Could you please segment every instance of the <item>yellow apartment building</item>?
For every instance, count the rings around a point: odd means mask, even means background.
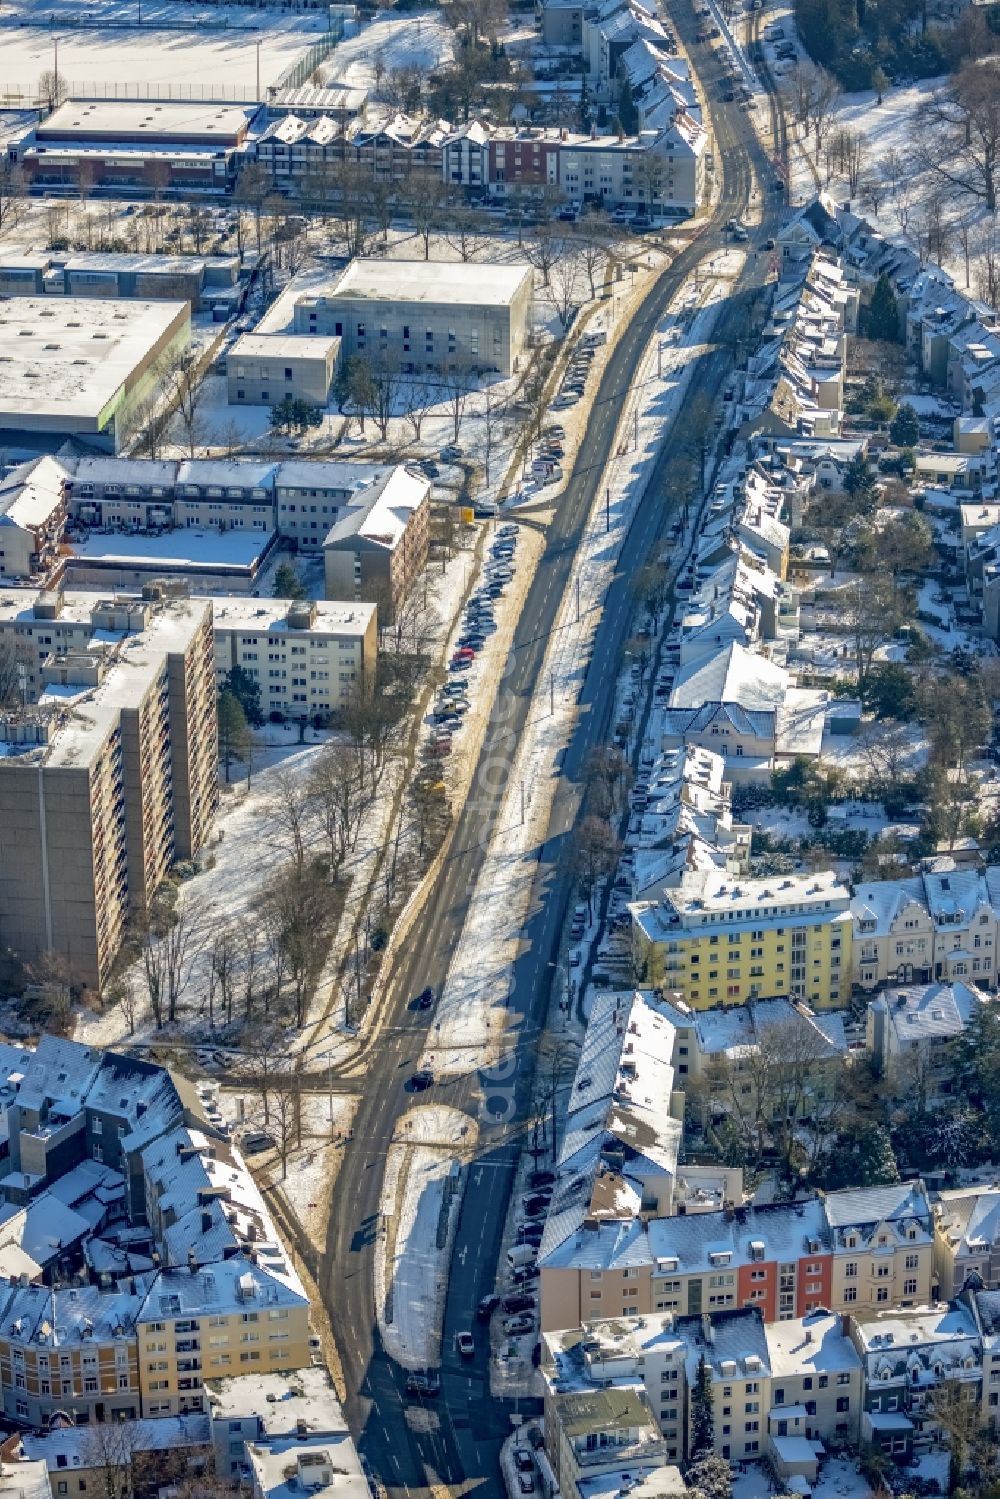
[[[754,998],[787,996],[820,1008],[845,1005],[850,998],[852,927],[849,890],[832,872],[748,879],[713,871],[693,871],[676,890],[666,890],[661,901],[631,905],[635,956],[649,983],[670,988],[695,1009],[742,1004]]]
[[[309,1300],[279,1243],[263,1244],[249,1257],[238,1255],[198,1269],[165,1269],[156,1276],[137,1319],[142,1412],[147,1417],[184,1414],[204,1410],[203,1380],[228,1375],[290,1370],[309,1364]]]

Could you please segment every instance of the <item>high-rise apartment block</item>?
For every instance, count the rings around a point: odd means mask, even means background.
[[[217,803],[217,718],[211,604],[206,600],[166,599],[150,588],[150,597],[101,599],[91,595],[41,594],[29,605],[14,597],[0,604],[0,647],[16,660],[23,706],[0,716],[0,939],[28,961],[51,951],[66,961],[75,977],[97,988],[107,979],[130,914],[143,910],[174,861],[195,856],[205,841]]]

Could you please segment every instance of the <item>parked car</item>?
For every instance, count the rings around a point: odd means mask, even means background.
[[[496,1295],[489,1295],[482,1298],[477,1305],[476,1312],[477,1320],[485,1322],[489,1321],[493,1313],[500,1303],[500,1297]]]
[[[503,1332],[510,1336],[516,1336],[531,1332],[534,1328],[534,1317],[526,1315],[520,1315],[505,1318],[502,1325]]]
[[[516,1448],[513,1453],[513,1457],[516,1470],[520,1473],[530,1473],[534,1471],[534,1460],[532,1454],[528,1448]]]
[[[536,1189],[546,1186],[553,1185],[555,1178],[553,1171],[542,1169],[530,1172],[528,1179],[528,1186]]]
[[[244,1154],[249,1155],[260,1153],[275,1148],[275,1139],[270,1134],[260,1131],[245,1134],[240,1143]]]
[[[503,1297],[500,1303],[502,1311],[508,1314],[519,1313],[533,1310],[536,1304],[536,1299],[533,1295],[522,1293],[512,1293]]]
[[[440,1374],[436,1369],[414,1370],[408,1374],[405,1387],[407,1394],[412,1394],[428,1396],[436,1396],[440,1391]]]
[[[411,1075],[406,1086],[410,1092],[419,1092],[424,1091],[433,1085],[434,1079],[433,1072],[429,1069],[421,1069]]]
[[[532,1475],[525,1473],[518,1473],[518,1479],[519,1489],[521,1494],[526,1496],[534,1494],[535,1490],[535,1483]]]

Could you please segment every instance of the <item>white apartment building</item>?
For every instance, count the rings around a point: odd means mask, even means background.
[[[618,136],[577,137],[560,144],[558,152],[559,185],[567,199],[636,209],[645,208],[655,214],[668,205],[694,210],[704,195],[707,135],[702,127],[686,113],[678,113],[669,127],[663,131],[645,130],[622,141]]]
[[[233,668],[241,668],[259,685],[261,712],[299,719],[323,718],[345,707],[360,684],[373,678],[377,656],[377,608],[375,603],[315,601],[292,602],[272,599],[227,597],[213,599],[216,674],[220,684]]]

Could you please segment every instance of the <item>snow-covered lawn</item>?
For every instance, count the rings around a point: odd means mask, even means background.
[[[817,1481],[811,1488],[813,1499],[872,1499],[872,1491],[858,1471],[854,1459],[829,1458],[821,1464]],[[771,1494],[782,1491],[782,1486],[775,1490],[762,1464],[747,1464],[744,1471],[733,1476],[733,1499],[767,1499]]]
[[[348,1142],[358,1101],[357,1097],[337,1093],[303,1092],[301,1096],[301,1147],[294,1137],[288,1152],[287,1175],[282,1179],[280,1154],[276,1151],[248,1157],[248,1162],[260,1182],[279,1189],[318,1250],[324,1247],[331,1191]],[[222,1113],[231,1123],[239,1122],[257,1129],[274,1128],[266,1122],[260,1096],[236,1089],[220,1091],[217,1095]]]
[[[381,1203],[381,1216],[375,1260],[376,1311],[383,1343],[390,1356],[407,1369],[435,1366],[440,1362],[440,1338],[448,1267],[461,1197],[462,1171],[476,1144],[476,1126],[464,1112],[440,1104],[414,1108],[398,1120],[395,1139],[387,1153]]]
[[[416,67],[425,75],[452,58],[454,34],[440,11],[402,13],[393,11],[376,13],[372,21],[355,35],[344,39],[323,63],[322,72],[325,82],[375,90],[376,65],[388,75],[395,68]]]

